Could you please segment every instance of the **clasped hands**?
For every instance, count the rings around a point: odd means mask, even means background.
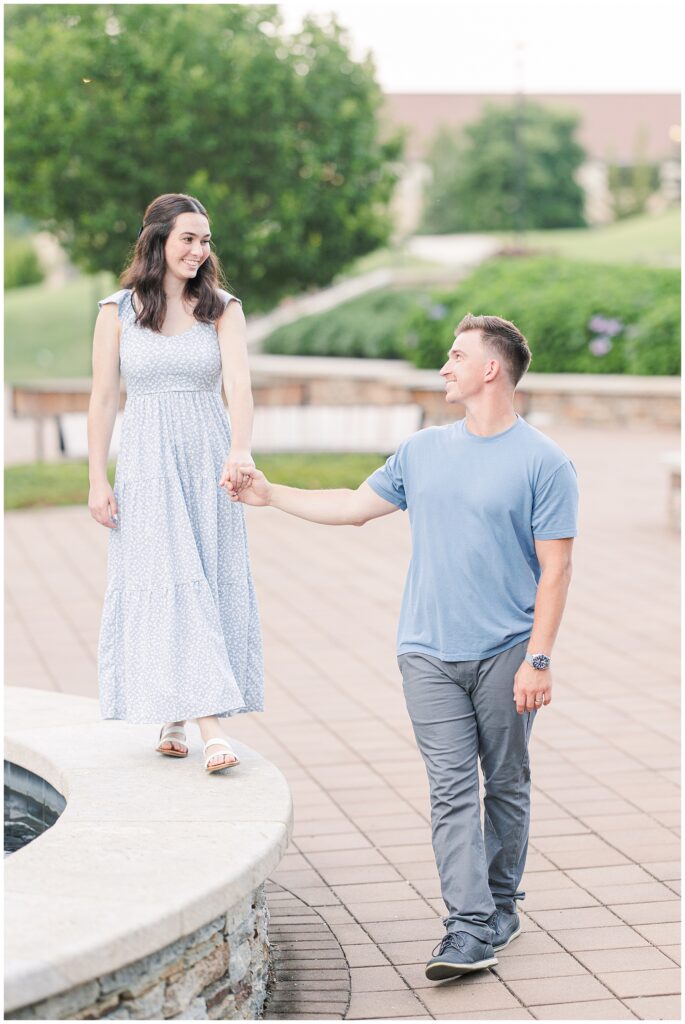
[[[230,496],[237,495],[251,484],[251,478],[248,471],[255,469],[255,463],[248,451],[231,450],[224,463],[219,481],[219,486],[225,489]]]
[[[269,484],[262,472],[256,469],[255,464],[249,453],[232,452],[226,459],[218,485],[223,488],[231,500],[256,505],[263,505],[268,503]]]

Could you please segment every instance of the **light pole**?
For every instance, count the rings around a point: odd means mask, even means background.
[[[524,141],[525,121],[524,66],[525,43],[521,40],[517,40],[514,47],[514,89],[515,93],[513,127],[514,157],[514,192],[513,196],[514,216],[514,250],[522,250],[525,243],[525,145]]]

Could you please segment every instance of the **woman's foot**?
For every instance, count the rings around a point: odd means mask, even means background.
[[[188,752],[188,746],[185,740],[185,734],[184,730],[185,720],[171,723],[162,727],[160,734],[160,741],[156,749],[161,753],[173,756],[187,756]],[[162,736],[166,734],[171,734],[169,738],[162,740]]]
[[[215,715],[197,719],[203,741],[206,745],[211,739],[220,739],[225,742],[225,736],[218,719]],[[233,752],[225,748],[223,750],[218,745],[213,748],[219,753],[211,753],[212,747],[207,751],[208,757],[206,764],[207,769],[217,766],[227,767],[238,763],[238,758]]]
[[[203,754],[205,757],[205,770],[209,773],[219,772],[235,766],[240,763],[238,759],[227,740],[220,738],[214,738],[207,741],[203,748]],[[217,746],[227,751],[222,760],[216,757],[209,752],[213,750],[216,751]]]

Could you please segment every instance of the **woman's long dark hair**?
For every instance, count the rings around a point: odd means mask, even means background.
[[[186,194],[173,193],[157,196],[146,209],[141,230],[130,262],[120,276],[120,287],[134,289],[137,302],[137,323],[160,333],[166,315],[166,300],[163,284],[166,268],[164,251],[166,242],[179,214],[187,212],[201,214],[209,219],[205,207],[195,198]],[[213,323],[223,314],[225,306],[216,289],[225,283],[219,258],[211,251],[206,260],[199,266],[195,277],[187,281],[183,295],[184,299],[192,297],[196,300],[193,315],[198,322]]]

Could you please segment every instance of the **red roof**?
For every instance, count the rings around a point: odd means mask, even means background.
[[[681,123],[680,95],[676,94],[589,94],[527,94],[525,100],[560,109],[577,111],[581,117],[577,138],[590,156],[599,159],[610,159],[629,164],[634,162],[643,132],[647,158],[656,162],[679,152],[679,146],[669,135],[671,128]],[[387,93],[382,115],[387,125],[408,125],[406,155],[410,160],[424,158],[428,144],[442,125],[458,128],[478,118],[486,103],[506,105],[516,101],[512,94],[429,94]]]

